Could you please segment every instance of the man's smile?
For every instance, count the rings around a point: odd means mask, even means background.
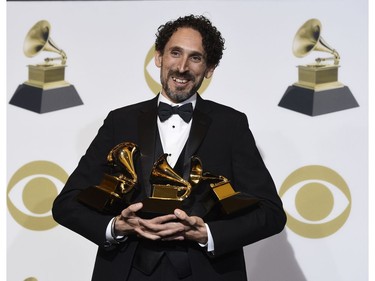
[[[189,82],[189,80],[185,79],[178,78],[174,77],[172,77],[172,79],[175,83],[176,82],[180,84],[185,84]]]

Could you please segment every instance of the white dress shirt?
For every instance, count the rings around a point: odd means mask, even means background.
[[[170,166],[174,167],[183,149],[188,138],[192,122],[192,119],[188,124],[177,114],[173,114],[170,118],[162,122],[157,117],[157,124],[161,141],[162,146],[164,153],[168,154],[167,160]],[[194,109],[196,101],[196,95],[181,103],[177,104],[173,103],[166,98],[160,94],[158,102],[163,102],[172,106],[180,106],[187,103],[192,103],[193,109]]]

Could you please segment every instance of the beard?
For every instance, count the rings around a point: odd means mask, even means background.
[[[181,73],[177,71],[171,71],[173,70],[169,71],[167,76],[165,80],[163,77],[161,72],[160,78],[162,86],[164,92],[171,101],[175,103],[180,103],[188,99],[194,95],[198,91],[203,81],[204,77],[203,75],[197,83],[195,78],[191,73],[187,72]],[[172,77],[175,77],[179,79],[186,79],[193,83],[193,87],[190,87],[192,88],[187,90],[185,86],[177,86],[174,91],[169,87],[168,82],[168,80],[172,80]]]

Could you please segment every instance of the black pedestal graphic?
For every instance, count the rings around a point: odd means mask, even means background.
[[[285,108],[311,116],[315,116],[348,109],[360,106],[359,105],[350,90],[347,86],[332,89],[317,91],[313,89],[309,89],[293,85],[288,87],[286,91],[278,105]]]
[[[17,89],[9,103],[16,106],[39,113],[44,113],[58,110],[76,106],[84,104],[83,103],[76,90],[74,86],[72,85],[49,89],[45,89],[37,87],[32,86],[27,84],[20,84]]]

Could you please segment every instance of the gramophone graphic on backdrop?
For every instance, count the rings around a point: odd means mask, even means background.
[[[45,58],[43,64],[28,65],[28,80],[19,86],[12,97],[9,103],[13,105],[39,113],[44,113],[58,110],[75,106],[82,105],[83,103],[74,86],[65,81],[65,70],[67,57],[64,51],[58,47],[52,40],[50,36],[51,27],[48,21],[42,20],[34,25],[28,32],[24,41],[23,52],[28,57],[33,57],[43,51],[54,52],[61,56],[54,58]],[[60,63],[54,63],[54,61],[60,61]]]
[[[162,154],[154,164],[149,179],[151,186],[151,196],[142,199],[143,207],[139,214],[143,218],[151,218],[160,215],[173,213],[174,209],[179,208],[184,210],[191,215],[209,216],[214,211],[222,216],[229,215],[247,208],[256,206],[259,200],[255,198],[234,190],[228,179],[222,176],[217,176],[203,171],[201,160],[195,156],[191,157],[191,167],[188,181],[184,179],[174,171],[167,161],[167,154]],[[112,168],[110,174],[105,174],[98,185],[87,187],[80,192],[77,199],[82,203],[100,212],[116,215],[133,202],[135,193],[138,187],[138,178],[136,173],[135,164],[140,155],[138,146],[130,142],[124,142],[115,146],[107,155],[107,164]]]
[[[294,37],[293,46],[293,54],[298,58],[304,57],[313,51],[329,52],[334,57],[324,58],[316,58],[314,63],[306,65],[298,65],[298,82],[288,87],[281,100],[278,105],[285,108],[308,115],[313,116],[329,113],[351,108],[358,107],[359,105],[348,87],[338,81],[338,72],[340,57],[337,51],[329,46],[321,36],[321,22],[317,19],[310,19],[301,26]],[[333,63],[326,63],[326,61],[333,61]]]

